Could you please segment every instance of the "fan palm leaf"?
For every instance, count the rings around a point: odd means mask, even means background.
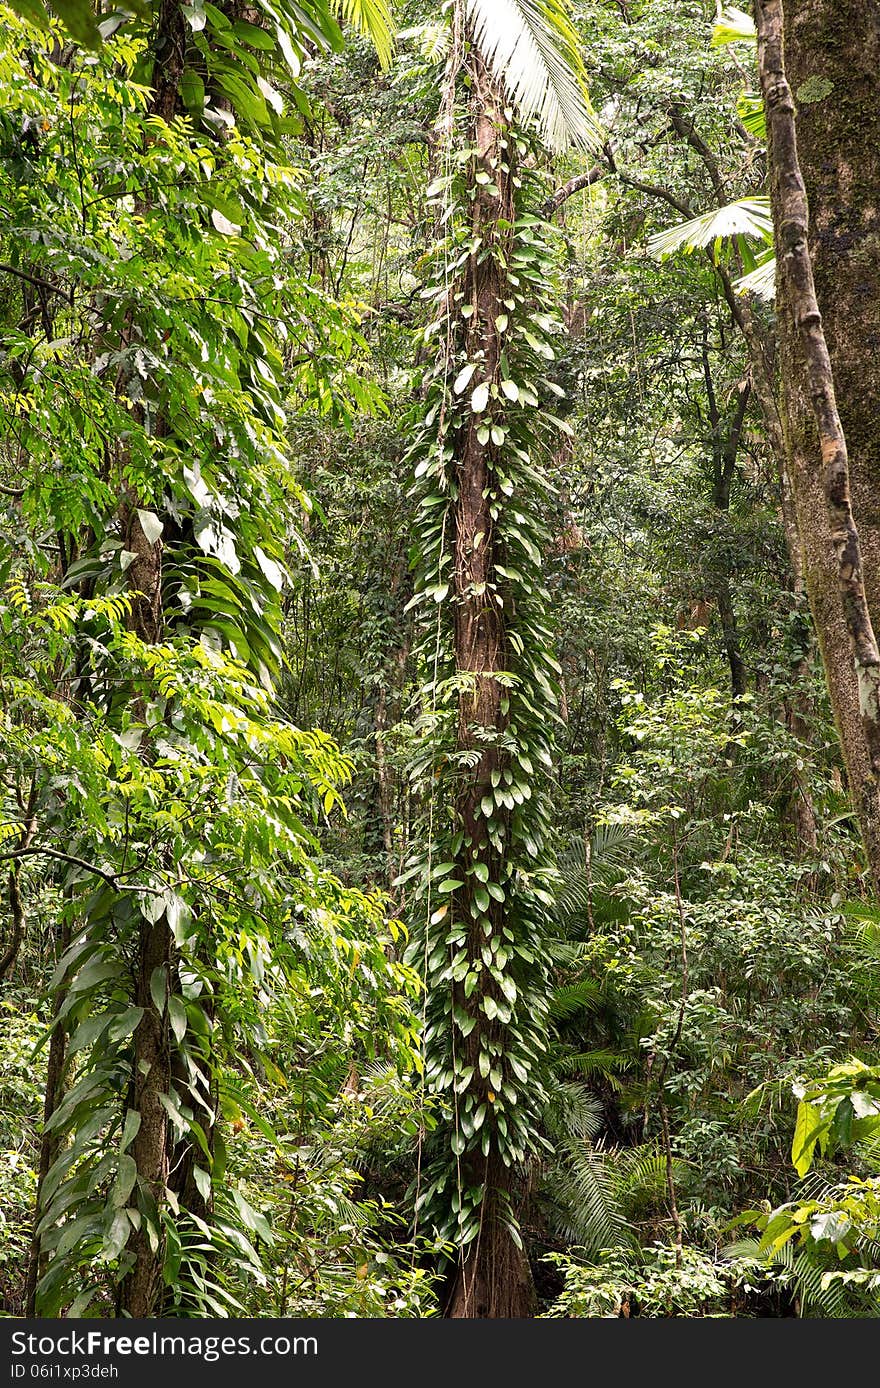
[[[649,251],[661,258],[680,250],[691,251],[709,246],[717,240],[742,234],[769,243],[772,238],[773,227],[769,201],[765,195],[737,200],[721,208],[717,208],[653,235],[648,242]]]
[[[745,42],[755,45],[757,38],[756,27],[753,18],[741,9],[733,6],[728,6],[723,9],[713,28],[711,46],[716,47],[736,42]]]
[[[475,44],[491,72],[525,121],[535,119],[549,148],[559,151],[573,145],[590,151],[602,147],[601,129],[589,102],[578,36],[572,25],[563,0],[464,0],[466,18]]]

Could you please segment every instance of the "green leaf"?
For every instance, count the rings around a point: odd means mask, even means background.
[[[270,558],[259,545],[255,545],[253,552],[261,571],[276,592],[281,592],[285,582],[285,574],[280,565]]]
[[[232,222],[221,212],[216,208],[213,208],[210,215],[212,223],[216,230],[225,236],[235,236],[240,234],[241,230],[241,226]]]
[[[182,1041],[187,1029],[187,1016],[186,1009],[183,999],[176,995],[171,995],[168,1001],[169,1022],[174,1036],[178,1044]]]
[[[125,1209],[119,1209],[115,1214],[108,1232],[104,1237],[99,1261],[106,1262],[112,1262],[120,1255],[128,1240],[130,1225]]]
[[[142,1119],[139,1111],[132,1109],[128,1109],[126,1115],[120,1142],[120,1151],[125,1151],[139,1131]]]
[[[163,523],[153,512],[138,508],[137,513],[141,527],[148,544],[155,545],[161,537],[164,528]]]
[[[464,882],[456,878],[446,878],[437,887],[438,894],[445,894],[450,893],[464,886]]]
[[[206,1204],[210,1202],[211,1194],[211,1178],[208,1172],[196,1164],[193,1164],[193,1177],[197,1190]]]
[[[16,12],[39,28],[44,29],[49,29],[49,18],[46,10],[41,0],[10,0],[11,8]]]
[[[461,369],[455,379],[453,386],[454,393],[458,394],[462,393],[468,384],[476,369],[476,364],[470,363]]]
[[[73,39],[84,47],[94,50],[100,48],[102,40],[95,14],[90,0],[52,0],[52,8],[61,20]]]
[[[734,6],[725,6],[712,29],[711,43],[714,48],[736,42],[746,42],[753,46],[756,44],[757,33],[754,21],[746,12]]]
[[[205,104],[205,89],[203,79],[195,70],[189,68],[184,70],[181,80],[180,89],[181,100],[188,111],[197,114],[203,111]]]
[[[138,1174],[136,1162],[130,1155],[122,1153],[119,1158],[116,1181],[112,1193],[112,1202],[118,1209],[126,1206],[137,1179]]]
[[[144,1012],[143,1007],[130,1007],[120,1014],[112,1023],[108,1030],[108,1038],[112,1041],[117,1042],[125,1039],[133,1033],[139,1024]]]
[[[483,382],[476,387],[471,396],[471,408],[474,413],[480,413],[485,410],[488,402],[489,394],[489,383]]]
[[[799,1176],[804,1177],[811,1167],[816,1144],[822,1130],[825,1125],[821,1114],[814,1106],[805,1101],[800,1101],[798,1108],[791,1157]]]
[[[150,979],[150,992],[153,1003],[160,1014],[164,1014],[166,1004],[167,986],[167,972],[164,965],[159,965],[153,969]]]

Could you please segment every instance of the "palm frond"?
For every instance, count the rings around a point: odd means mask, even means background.
[[[571,144],[590,151],[602,147],[601,129],[589,101],[578,36],[571,23],[564,0],[465,0],[467,20],[475,43],[490,70],[526,122],[535,118],[549,147],[559,152]]]
[[[762,96],[742,92],[737,101],[737,113],[740,120],[748,132],[763,143],[766,143],[767,136],[766,125],[766,116]]]
[[[765,195],[735,201],[719,209],[715,209],[651,236],[648,242],[648,251],[662,259],[678,250],[690,251],[706,247],[719,240],[738,235],[749,236],[769,244],[772,238],[773,226],[769,200]]]
[[[557,1079],[552,1086],[552,1092],[544,1111],[544,1121],[548,1131],[559,1138],[591,1141],[597,1137],[604,1124],[604,1112],[602,1102],[580,1083]]]
[[[560,1067],[567,1073],[576,1074],[583,1079],[600,1077],[613,1089],[618,1090],[622,1087],[618,1072],[629,1067],[631,1061],[627,1056],[607,1049],[595,1049],[593,1050],[564,1054],[560,1061]]]
[[[422,57],[428,62],[439,62],[448,52],[451,38],[449,26],[441,20],[432,20],[399,32],[397,36],[399,41],[415,41]]]
[[[602,995],[601,986],[596,980],[588,978],[556,988],[551,995],[549,1009],[551,1018],[558,1022],[569,1018],[580,1012],[594,1010],[600,1005]]]
[[[601,823],[594,828],[591,839],[590,852],[594,875],[601,880],[604,870],[620,872],[627,871],[631,862],[631,853],[635,835],[631,825],[616,823]]]
[[[644,1145],[618,1150],[615,1155],[615,1162],[618,1198],[625,1215],[629,1218],[642,1214],[646,1209],[664,1205],[668,1195],[667,1163],[665,1155],[651,1146]],[[673,1180],[681,1181],[687,1164],[679,1158],[673,1158]]]
[[[759,297],[771,302],[775,296],[776,264],[776,256],[772,252],[760,257],[756,266],[751,272],[741,277],[734,282],[734,288],[739,293],[754,293]]]
[[[595,827],[590,839],[588,852],[583,841],[577,841],[560,855],[559,864],[562,886],[554,904],[560,920],[565,925],[586,915],[606,921],[623,919],[627,913],[626,902],[612,894],[612,889],[631,867],[634,836],[631,826],[608,824]]]
[[[396,29],[389,0],[332,0],[331,7],[340,18],[372,42],[381,66],[387,69],[390,65],[394,50]]]
[[[586,1250],[587,1254],[595,1256],[601,1249],[625,1245],[632,1241],[618,1198],[613,1162],[609,1163],[603,1148],[569,1138],[559,1145],[558,1160],[545,1183],[545,1193],[549,1198],[551,1226],[568,1242]]]
[[[757,35],[754,20],[745,12],[734,6],[726,6],[713,27],[711,43],[714,48],[737,42],[756,43]]]

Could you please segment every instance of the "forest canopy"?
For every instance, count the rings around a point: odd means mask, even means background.
[[[9,0],[0,22],[0,1314],[47,1318],[854,1318],[880,1315],[880,646],[880,0],[757,0],[749,11],[710,0],[223,0]]]

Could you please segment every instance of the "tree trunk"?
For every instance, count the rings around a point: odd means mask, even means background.
[[[132,1232],[128,1246],[135,1263],[123,1281],[120,1300],[122,1309],[135,1319],[155,1316],[160,1306],[164,1249],[159,1218],[168,1182],[171,1142],[168,1115],[162,1102],[171,1092],[172,1060],[166,1001],[176,978],[173,934],[164,914],[157,922],[141,919],[134,1004],[144,1010],[134,1034],[133,1105],[142,1120],[131,1147],[142,1194],[154,1208],[154,1229],[149,1231],[146,1219]],[[135,556],[126,574],[133,599],[131,626],[141,640],[150,644],[160,641],[163,633],[162,540],[150,541],[141,523],[137,497],[128,491],[121,501],[120,512],[126,548]],[[162,0],[153,47],[154,61],[150,113],[170,123],[180,111],[179,89],[186,58],[186,25],[179,0]]]
[[[67,993],[67,984],[63,982],[53,998],[52,1014],[53,1026],[49,1046],[44,1094],[43,1125],[40,1142],[34,1224],[29,1253],[26,1281],[26,1315],[32,1318],[36,1316],[36,1292],[40,1278],[45,1270],[45,1261],[41,1249],[41,1239],[37,1231],[42,1215],[42,1193],[47,1175],[59,1154],[61,1142],[57,1134],[47,1131],[47,1126],[63,1097],[65,1068],[67,1057],[67,1033],[57,1019]],[[71,932],[69,924],[65,922],[62,927],[58,953],[60,958],[70,946]]]
[[[533,1316],[537,1302],[531,1271],[527,1260],[512,1238],[491,1193],[484,1202],[482,1227],[458,1268],[446,1312],[447,1318],[485,1318],[518,1319]],[[490,1162],[478,1173],[490,1191],[503,1189],[510,1184],[507,1169],[500,1163]]]
[[[154,924],[142,923],[135,1003],[145,1011],[134,1035],[135,1066],[133,1106],[142,1119],[131,1149],[139,1177],[157,1210],[161,1208],[168,1179],[169,1157],[168,1116],[161,1100],[170,1093],[171,1063],[166,1007],[158,1008],[153,995],[158,992],[167,1000],[169,981],[169,967],[173,938],[165,916]],[[122,1286],[122,1308],[136,1320],[155,1316],[162,1283],[162,1246],[160,1238],[152,1245],[143,1219],[140,1229],[133,1233],[129,1246],[135,1257],[134,1265]]]
[[[490,498],[495,486],[490,470],[493,451],[479,442],[480,415],[473,414],[459,436],[453,544],[454,654],[456,673],[471,676],[459,695],[457,750],[478,756],[474,764],[464,764],[456,809],[465,836],[460,875],[466,884],[462,903],[469,925],[468,952],[478,962],[485,944],[479,910],[471,910],[471,894],[480,889],[473,863],[484,864],[491,882],[503,880],[498,850],[492,845],[481,803],[493,790],[492,776],[502,768],[504,755],[490,735],[504,732],[507,720],[502,710],[504,687],[498,676],[511,666],[502,593],[504,584],[495,567],[503,560]],[[509,1202],[513,1186],[513,1170],[500,1159],[493,1142],[485,1159],[471,1152],[462,1166],[484,1190],[480,1233],[468,1247],[449,1300],[449,1316],[504,1318],[529,1316],[535,1296],[528,1262],[497,1210]],[[509,263],[516,214],[510,150],[501,146],[507,129],[501,100],[480,57],[473,62],[473,141],[476,170],[489,173],[488,183],[474,182],[472,227],[477,246],[499,245]],[[463,282],[464,302],[475,305],[467,330],[465,359],[480,362],[480,378],[486,381],[498,380],[502,347],[498,324],[508,292],[498,260],[472,253]],[[487,970],[480,973],[481,983],[468,999],[462,982],[453,985],[455,1002],[477,1020],[464,1045],[475,1074],[470,1087],[481,1086],[481,1097],[489,1108],[494,1099],[488,1078],[478,1080],[482,1036],[494,1030],[480,1006],[487,992],[504,999]],[[500,935],[504,925],[504,905],[493,900],[488,907],[492,932]]]
[[[779,0],[761,0],[756,9],[762,86],[768,112],[774,217],[780,266],[780,333],[792,485],[804,549],[807,583],[851,788],[874,885],[880,887],[880,662],[869,609],[878,610],[880,548],[878,470],[880,446],[874,407],[880,376],[880,215],[875,201],[880,168],[877,63],[880,52],[880,5],[822,0],[789,0],[785,22],[787,73],[782,64],[783,15]],[[850,468],[846,435],[855,443]],[[800,107],[796,125],[793,91]]]
[[[848,442],[850,489],[862,556],[862,574],[869,612],[875,623],[880,617],[880,433],[875,404],[880,395],[880,202],[880,0],[785,0],[785,68],[797,109],[797,148],[810,209],[809,250],[842,428]],[[875,768],[854,666],[851,636],[818,459],[821,448],[806,381],[804,350],[789,293],[782,287],[779,328],[792,492],[803,548],[805,577],[852,797],[872,878],[880,884],[880,807]]]

